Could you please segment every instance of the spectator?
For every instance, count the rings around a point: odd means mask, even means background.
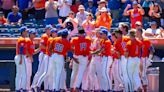
[[[14,4],[15,6],[15,0],[1,0],[2,2],[2,6],[3,12],[5,16],[6,19],[8,14],[9,13],[13,10],[11,10],[13,6]]]
[[[150,25],[151,27],[147,29],[146,30],[144,34],[145,37],[151,38],[155,38],[159,37],[161,32],[160,29],[157,28],[157,23],[154,21],[150,23]]]
[[[8,24],[14,25],[18,25],[21,24],[22,20],[22,15],[19,11],[19,8],[17,6],[13,6],[12,8],[12,12],[9,13],[7,17],[7,20]]]
[[[139,21],[142,23],[142,16],[144,15],[144,11],[140,4],[138,4],[135,0],[133,3],[133,9],[128,10],[131,6],[132,5],[128,4],[124,11],[124,16],[130,16],[131,22],[131,27],[134,28],[135,28],[135,24],[138,20]]]
[[[142,5],[143,8],[145,12],[145,16],[144,14],[145,17],[149,17],[148,13],[150,9],[149,7],[154,4],[153,3],[151,0],[145,0]]]
[[[109,13],[108,15],[108,11],[107,8],[103,7],[102,9],[101,7],[100,14],[97,18],[96,21],[96,27],[104,26],[104,27],[108,28],[108,30],[109,32],[112,24],[112,19],[110,15]]]
[[[124,36],[125,36],[129,35],[129,31],[128,33],[129,29],[129,26],[125,23],[119,23],[119,27],[118,25],[119,30],[121,30]]]
[[[72,10],[69,14],[69,18],[68,16],[67,18],[64,22],[63,24],[64,26],[65,27],[69,29],[70,28],[71,29],[70,26],[71,27],[70,25],[68,28],[68,23],[71,22],[73,26],[72,30],[71,30],[70,35],[71,36],[75,36],[78,32],[78,28],[77,30],[78,25],[78,21],[75,17],[74,11],[73,13]]]
[[[45,4],[46,0],[33,0],[35,11],[35,18],[38,22],[38,20],[43,20],[45,17]]]
[[[91,36],[91,34],[95,27],[95,21],[93,19],[93,14],[92,13],[88,13],[87,18],[82,24],[83,27],[87,36]]]
[[[0,25],[3,25],[7,23],[7,22],[6,18],[5,18],[3,13],[1,11],[0,14]]]
[[[98,11],[102,10],[100,9],[104,7],[107,8],[108,13],[110,10],[107,6],[107,2],[108,3],[106,0],[101,0],[97,3],[99,4],[97,9],[96,10],[96,17],[100,15],[100,12]]]
[[[74,0],[76,1],[73,5],[72,3],[71,10],[76,14],[78,12],[78,8],[76,8],[80,6],[78,5],[82,5],[81,4],[79,0]]]
[[[112,15],[112,18],[115,19],[119,19],[119,15],[120,11],[119,8],[120,10],[120,0],[108,0],[108,9],[109,7],[111,11],[110,11]]]
[[[67,17],[68,16],[70,11],[71,11],[71,8],[70,8],[72,4],[72,0],[58,0],[59,12],[59,14],[60,20],[61,18],[63,23]]]
[[[161,26],[161,22],[160,21],[162,11],[161,8],[158,3],[154,3],[154,5],[151,5],[150,8],[149,12],[150,20],[151,21],[156,21],[158,26]]]
[[[161,17],[161,26],[164,27],[164,0],[157,0],[156,2],[158,3],[162,10]]]
[[[86,7],[86,11],[92,13],[94,16],[96,12],[96,7],[93,6],[94,3],[93,0],[88,0],[87,6]]]
[[[77,20],[78,18],[78,26],[82,27],[82,25],[83,21],[87,18],[88,12],[86,12],[84,6],[82,5],[80,5],[78,9],[79,11],[76,15]]]
[[[22,15],[22,20],[24,20],[28,18],[28,14],[31,13],[29,11],[33,10],[34,11],[32,4],[32,1],[30,0],[17,0],[17,5],[19,8]]]
[[[50,25],[57,24],[58,23],[58,19],[57,8],[57,2],[53,0],[50,0],[46,1],[45,7],[46,11],[46,15],[45,16],[46,20],[46,24],[52,24]]]

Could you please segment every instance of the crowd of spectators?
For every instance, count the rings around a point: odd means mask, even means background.
[[[145,32],[145,36],[150,37],[163,37],[164,17],[164,0],[0,0],[0,25],[19,25],[24,22],[24,21],[29,19],[29,15],[34,16],[34,17],[36,21],[40,21],[45,20],[45,24],[50,24],[54,25],[59,24],[57,23],[64,25],[62,26],[66,26],[67,22],[71,22],[72,23],[74,28],[74,32],[73,33],[77,32],[76,28],[79,26],[84,28],[85,29],[87,34],[89,35],[91,30],[97,27],[104,26],[108,28],[109,31],[111,27],[113,22],[115,21],[119,22],[121,19],[126,18],[130,18],[130,25],[129,25],[131,28],[135,28],[139,27],[143,29],[143,25],[144,21],[148,22],[150,26],[150,28],[146,28]],[[127,30],[128,25],[127,25],[124,23],[120,23],[119,26],[122,30]]]

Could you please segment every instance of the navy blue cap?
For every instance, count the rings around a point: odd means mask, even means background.
[[[150,21],[150,27],[152,25],[156,25],[158,23],[156,21],[152,21],[151,23]]]
[[[61,36],[62,35],[63,36],[67,36],[68,34],[68,29],[63,29],[62,32]]]
[[[21,26],[23,27],[19,28],[19,32],[29,31],[27,27],[25,26]]]
[[[55,32],[56,34],[58,32],[57,29],[54,28],[50,30],[51,33]]]
[[[55,26],[56,28],[57,29],[63,28],[61,24],[58,24]]]
[[[52,29],[53,28],[52,25],[46,25],[45,29]]]
[[[36,30],[34,29],[30,29],[29,32],[29,34],[36,34]]]
[[[137,1],[133,1],[134,2],[131,4],[135,5],[133,4],[138,4],[138,2]]]
[[[99,33],[102,33],[108,35],[108,30],[104,29],[103,29],[99,31],[101,32]]]

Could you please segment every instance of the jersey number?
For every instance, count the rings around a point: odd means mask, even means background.
[[[64,45],[59,43],[56,43],[55,46],[55,51],[60,52],[64,51],[63,50]]]
[[[86,50],[87,44],[88,43],[82,42],[84,43],[80,43],[80,51],[85,50]]]

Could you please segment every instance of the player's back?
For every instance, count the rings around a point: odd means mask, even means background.
[[[76,37],[72,39],[71,44],[74,48],[75,55],[89,55],[90,48],[91,44],[91,39],[88,37]]]
[[[66,54],[70,49],[71,48],[70,43],[66,38],[59,37],[55,37],[57,38],[54,38],[52,44],[54,53],[56,53],[66,56]]]
[[[27,49],[30,55],[33,55],[35,49],[35,45],[33,41],[28,38],[27,39],[26,41],[27,45]]]

